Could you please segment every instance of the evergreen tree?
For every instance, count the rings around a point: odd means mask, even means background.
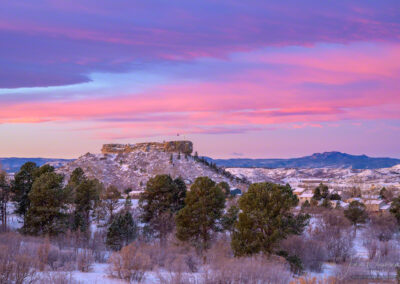
[[[116,251],[127,245],[134,240],[137,236],[137,226],[130,212],[128,211],[123,211],[116,216],[113,220],[107,231],[106,241],[106,245],[112,249]]]
[[[340,201],[341,200],[341,196],[337,193],[334,193],[330,195],[329,199],[332,200],[336,200]]]
[[[20,170],[15,174],[13,183],[12,184],[12,191],[14,195],[14,201],[16,202],[16,206],[15,213],[25,218],[26,213],[29,207],[30,203],[28,196],[29,192],[31,191],[34,180],[34,171],[38,168],[36,164],[32,162],[27,162],[21,166]]]
[[[186,185],[182,179],[178,178],[174,180],[168,175],[157,175],[147,182],[145,191],[140,195],[139,204],[141,212],[141,221],[146,224],[145,230],[151,234],[153,234],[160,239],[161,244],[164,245],[168,233],[172,231],[174,227],[174,216],[179,210],[183,208],[186,194]]]
[[[129,211],[130,211],[130,210],[132,207],[132,201],[130,196],[128,194],[125,200],[124,206],[124,210]]]
[[[354,225],[356,230],[357,225],[360,224],[365,223],[368,217],[365,206],[364,204],[358,201],[353,201],[349,204],[348,208],[344,210],[344,214],[347,219]]]
[[[301,208],[304,209],[302,208],[307,208],[311,206],[309,201],[307,200],[302,204]]]
[[[400,224],[400,195],[399,197],[395,198],[392,203],[390,209],[390,213],[395,217],[398,222],[399,226]]]
[[[381,200],[385,200],[386,198],[387,190],[384,186],[379,192],[379,197]]]
[[[218,184],[224,193],[226,197],[230,197],[230,187],[228,183],[223,181],[224,182],[221,182]]]
[[[329,194],[329,191],[328,186],[327,186],[322,183],[320,183],[319,186],[314,189],[314,194],[313,199],[318,200],[319,202],[319,200],[328,198]]]
[[[179,240],[184,241],[191,241],[199,250],[203,257],[205,263],[205,252],[209,247],[212,233],[219,230],[218,223],[222,216],[225,205],[225,195],[219,186],[216,185],[214,181],[207,177],[198,177],[194,182],[187,194],[185,200],[185,207],[179,211],[176,217],[177,232],[176,235]]]
[[[109,223],[111,223],[114,217],[114,212],[117,208],[119,203],[119,199],[121,198],[121,194],[117,188],[115,186],[111,185],[112,186],[107,187],[105,191],[101,196],[101,205],[106,211],[109,217]]]
[[[322,203],[321,206],[325,208],[330,209],[332,208],[331,204],[328,198],[324,198]]]
[[[234,228],[234,226],[238,218],[239,210],[240,209],[236,206],[234,205],[230,207],[229,208],[226,213],[222,216],[221,221],[222,229],[224,230],[232,233]]]
[[[72,173],[68,184],[68,188],[73,194],[74,198],[73,202],[75,206],[74,214],[74,218],[73,229],[77,230],[79,229],[83,232],[88,232],[88,228],[90,227],[90,212],[93,211],[98,204],[101,191],[102,191],[102,184],[96,179],[88,179],[81,168],[76,168]]]
[[[241,211],[238,221],[235,226],[231,243],[232,248],[236,256],[250,255],[258,253],[270,254],[273,253],[276,246],[279,241],[285,238],[290,234],[301,234],[308,222],[309,216],[301,214],[295,216],[291,211],[298,203],[298,198],[293,193],[289,185],[284,186],[271,183],[257,183],[251,185],[248,190],[239,200],[239,207]]]
[[[87,180],[87,179],[82,168],[78,167],[79,168],[75,168],[71,174],[70,178],[68,182],[68,187],[70,187],[72,191],[76,191],[74,190],[83,182]]]
[[[34,182],[31,190],[28,195],[30,202],[30,206],[27,212],[25,223],[22,229],[23,232],[34,235],[47,235],[45,234],[54,235],[64,232],[67,226],[66,201],[69,199],[68,194],[69,192],[63,186],[63,176],[52,172],[46,172],[38,177]]]

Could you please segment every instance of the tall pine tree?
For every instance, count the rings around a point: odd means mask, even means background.
[[[290,210],[298,204],[298,198],[293,193],[289,185],[284,186],[271,183],[257,183],[251,185],[246,193],[240,198],[239,203],[240,212],[238,221],[235,225],[231,243],[232,248],[236,256],[250,255],[260,253],[269,254],[273,253],[276,246],[279,241],[285,238],[290,234],[300,234],[303,230],[307,223],[309,216],[301,214],[296,216]]]
[[[15,213],[21,216],[25,219],[26,212],[29,208],[30,202],[28,196],[29,192],[31,191],[34,180],[35,174],[34,176],[34,171],[38,168],[36,164],[32,162],[27,162],[21,166],[20,170],[15,174],[14,179],[12,185],[12,191],[14,195],[14,200],[16,204]]]
[[[179,240],[191,242],[199,251],[203,256],[203,260],[205,263],[205,251],[209,248],[211,239],[212,233],[220,230],[218,222],[222,217],[225,206],[225,195],[221,188],[213,181],[207,177],[200,177],[195,180],[185,199],[185,207],[179,211],[176,217],[177,232],[176,235]]]
[[[140,195],[139,204],[141,211],[141,219],[146,225],[145,230],[160,239],[161,245],[165,245],[166,237],[174,228],[174,216],[184,205],[184,201],[186,194],[186,186],[183,180],[180,177],[174,180],[168,175],[157,175],[149,180],[146,185],[146,190]]]
[[[22,229],[24,233],[35,235],[56,235],[65,231],[67,227],[66,201],[69,200],[68,191],[63,186],[63,176],[52,172],[48,172],[41,175],[36,179],[32,186],[32,190],[29,192],[28,197],[30,201],[30,206],[27,212],[25,223]]]
[[[137,226],[130,212],[125,210],[124,210],[114,218],[107,231],[106,242],[107,246],[116,251],[127,245],[134,240],[137,236]]]

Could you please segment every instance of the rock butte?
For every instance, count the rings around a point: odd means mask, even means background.
[[[151,142],[131,144],[104,144],[101,150],[102,154],[113,154],[126,153],[138,151],[148,152],[150,151],[177,152],[189,155],[193,152],[193,143],[190,141],[170,141],[161,143],[157,142]]]

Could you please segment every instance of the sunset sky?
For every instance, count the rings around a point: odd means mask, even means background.
[[[191,139],[200,154],[218,158],[258,157],[262,158],[293,157],[334,150],[357,154],[400,157],[400,0],[323,1],[319,0],[285,1],[246,1],[204,0],[200,1],[72,0],[1,0],[0,8],[0,156],[73,158],[89,152],[99,152],[103,143],[129,143],[178,139]]]

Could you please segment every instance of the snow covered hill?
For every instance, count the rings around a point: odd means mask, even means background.
[[[227,168],[226,170],[239,177],[246,178],[251,182],[258,182],[274,180],[275,182],[288,183],[293,186],[297,186],[301,183],[309,182],[310,183],[317,183],[322,182],[330,184],[334,187],[349,187],[356,186],[362,189],[368,189],[374,186],[391,186],[400,187],[400,164],[389,168],[371,169],[359,170],[361,169],[351,169],[317,168],[310,169],[288,168],[279,168],[275,169],[257,168]]]
[[[88,153],[69,163],[57,169],[57,171],[66,175],[67,179],[75,168],[81,167],[87,175],[89,177],[98,179],[106,185],[115,185],[122,190],[129,188],[137,191],[143,190],[149,178],[159,174],[170,174],[173,178],[182,177],[187,184],[191,184],[198,176],[208,176],[216,182],[227,181],[232,187],[236,187],[244,189],[247,185],[227,173],[224,174],[224,170],[214,168],[202,162],[190,155],[181,154],[178,152],[171,152],[154,149],[147,151],[140,149],[135,149],[130,152],[95,154]]]

